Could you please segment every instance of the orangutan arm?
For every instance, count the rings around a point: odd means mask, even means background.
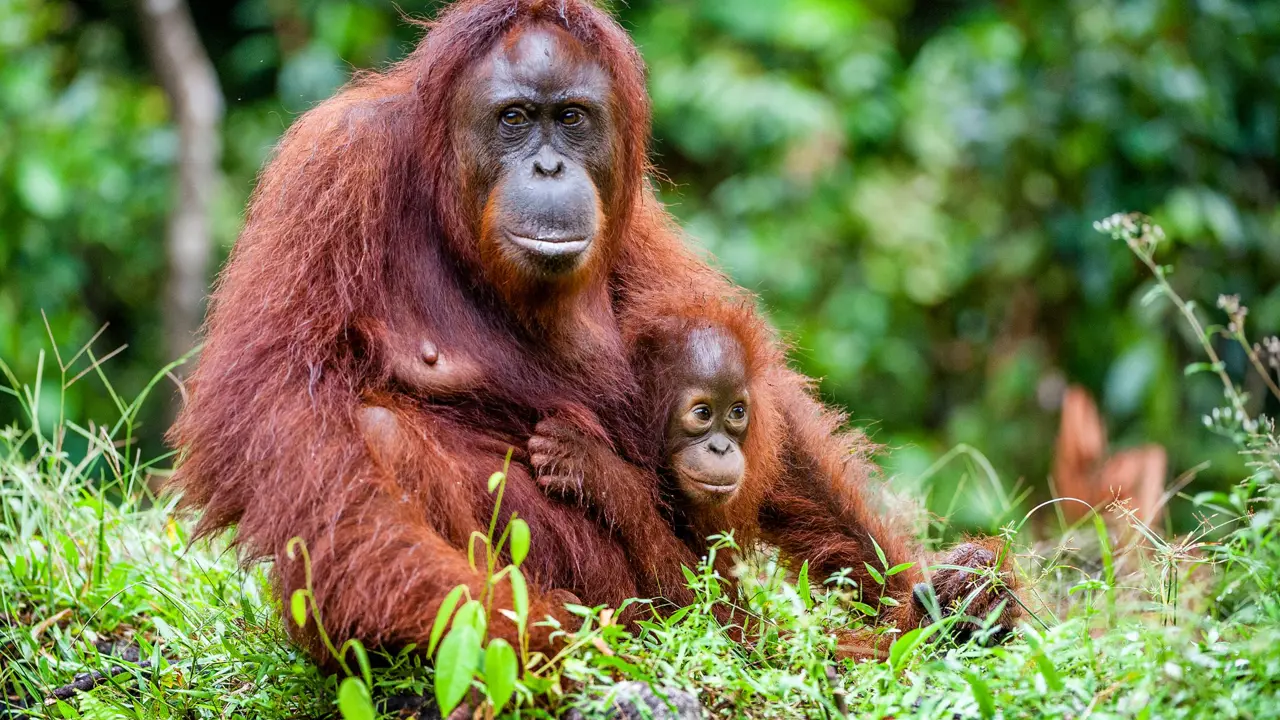
[[[668,519],[661,514],[657,477],[619,458],[605,441],[585,431],[571,420],[551,416],[539,422],[528,445],[532,464],[545,491],[567,498],[577,498],[599,515],[604,524],[619,535],[628,555],[638,589],[643,597],[662,597],[680,606],[693,602],[694,596],[688,588],[680,566],[696,569],[699,559],[675,534]]]
[[[806,379],[785,370],[774,381],[784,418],[783,470],[762,504],[760,520],[763,538],[776,545],[797,563],[808,560],[810,576],[823,579],[845,568],[859,587],[862,601],[873,607],[881,607],[880,598],[888,598],[882,618],[900,627],[917,624],[921,616],[911,600],[913,586],[924,577],[920,567],[924,554],[908,533],[889,524],[869,488],[872,465],[867,456],[871,444],[863,437],[842,430],[843,416],[820,405],[808,392]],[[886,577],[885,570],[907,562],[914,566]],[[869,565],[885,582],[876,581]],[[877,545],[887,562],[880,561]]]
[[[291,532],[307,541],[316,602],[324,627],[337,645],[349,638],[395,647],[415,643],[423,651],[444,597],[457,586],[465,586],[470,598],[481,599],[486,577],[472,568],[456,543],[431,524],[419,494],[403,483],[412,466],[433,476],[447,469],[449,458],[437,454],[441,446],[424,443],[407,430],[399,411],[377,406],[360,408],[354,415],[355,428],[368,452],[351,456],[348,479],[336,497],[316,498],[322,507],[294,515]],[[550,655],[562,645],[551,637],[552,629],[536,623],[551,616],[566,628],[576,626],[576,619],[564,609],[562,598],[573,596],[554,592],[544,595],[530,587],[528,635],[530,650]],[[467,515],[471,500],[458,491],[466,484],[438,482],[431,490],[431,504],[453,516]],[[277,569],[286,595],[304,585],[306,574],[300,557],[290,562],[286,553],[277,553]],[[490,633],[520,647],[517,626],[500,613],[492,613]],[[510,585],[502,583],[494,588],[494,608],[514,608]],[[315,627],[309,623],[300,634],[322,656],[323,648],[316,647]]]
[[[421,466],[425,475],[445,474],[452,465],[437,449],[405,440],[397,414],[385,409],[342,410],[342,389],[321,381],[312,392],[272,393],[274,421],[244,430],[231,425],[223,441],[191,446],[175,474],[175,484],[186,490],[182,505],[206,508],[196,534],[209,535],[229,519],[237,520],[237,541],[247,559],[272,558],[281,598],[307,588],[312,592],[316,612],[309,611],[304,627],[287,622],[291,634],[331,668],[336,666],[319,639],[316,614],[335,647],[356,638],[368,647],[416,645],[423,652],[442,601],[457,586],[466,586],[472,598],[481,598],[485,577],[470,567],[464,553],[432,524],[421,494],[402,484],[390,470],[405,459]],[[550,629],[533,624],[549,615],[569,627],[574,619],[559,604],[530,588],[529,649],[549,654],[558,648]],[[515,624],[494,612],[490,633],[518,643]],[[504,583],[497,587],[494,608],[513,608],[510,586]],[[194,431],[198,416],[188,414],[179,424],[180,437]],[[456,486],[442,479],[432,489],[438,496]],[[256,397],[245,392],[246,404],[257,403]],[[306,545],[305,557],[294,537]]]
[[[881,598],[890,598],[880,618],[904,630],[919,625],[926,616],[927,571],[930,560],[909,532],[892,524],[871,494],[867,439],[838,429],[844,419],[819,405],[800,386],[787,400],[787,444],[784,449],[784,473],[761,509],[762,535],[797,561],[809,560],[811,576],[826,576],[847,567],[861,590],[863,601],[876,607]],[[1012,592],[1014,584],[1007,553],[999,553],[999,539],[966,542],[937,557],[934,563],[972,569],[937,568],[928,578],[944,615],[961,610],[967,601],[966,615],[981,617],[1003,604],[1001,623],[1006,630],[1012,627],[1020,611]],[[906,562],[914,565],[889,577],[885,571]],[[885,583],[878,582],[866,565],[873,566]],[[999,559],[998,578],[990,577]],[[883,564],[876,550],[877,544],[886,559]]]

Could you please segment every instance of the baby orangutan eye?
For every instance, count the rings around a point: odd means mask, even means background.
[[[703,423],[710,422],[712,418],[712,413],[710,408],[704,404],[700,404],[691,409],[691,414],[694,418]]]
[[[733,406],[728,413],[729,420],[739,424],[747,419],[747,411],[744,405],[740,403]]]

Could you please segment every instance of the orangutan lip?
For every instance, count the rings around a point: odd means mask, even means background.
[[[527,250],[542,256],[552,257],[576,255],[585,251],[591,245],[591,238],[581,236],[558,238],[554,237],[532,238],[508,232],[508,236],[513,243]]]
[[[729,495],[736,491],[738,486],[736,483],[725,485],[707,483],[699,481],[694,482],[704,491],[714,495]]]

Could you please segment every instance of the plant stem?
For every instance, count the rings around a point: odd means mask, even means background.
[[[1203,350],[1210,359],[1212,368],[1223,384],[1225,393],[1235,410],[1242,416],[1246,416],[1242,398],[1225,370],[1225,366],[1207,338],[1205,331],[1191,307],[1184,301],[1167,280],[1163,268],[1155,263],[1151,255],[1137,244],[1133,238],[1126,236],[1126,242],[1139,258],[1148,268],[1156,279],[1163,293],[1170,299],[1183,315],[1192,328]]]
[[[483,600],[485,607],[485,631],[482,637],[482,644],[487,638],[487,632],[491,622],[492,614],[494,578],[497,561],[501,551],[501,542],[495,547],[493,542],[498,518],[507,482],[510,463],[514,448],[508,448],[504,461],[502,470],[503,476],[498,486],[496,499],[488,531],[488,543],[486,543],[486,576]]]
[[[1280,399],[1280,386],[1277,385],[1265,367],[1249,342],[1241,329],[1236,329],[1231,336],[1241,345],[1254,368],[1263,379],[1271,393],[1278,399]]]

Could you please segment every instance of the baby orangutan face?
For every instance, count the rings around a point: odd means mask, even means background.
[[[666,438],[670,468],[682,493],[695,504],[718,505],[731,499],[741,486],[745,471],[745,459],[742,448],[749,422],[749,404],[745,357],[740,343],[724,330],[717,328],[701,328],[689,334],[681,364],[671,371],[682,374],[676,380],[677,396],[668,423]]]

